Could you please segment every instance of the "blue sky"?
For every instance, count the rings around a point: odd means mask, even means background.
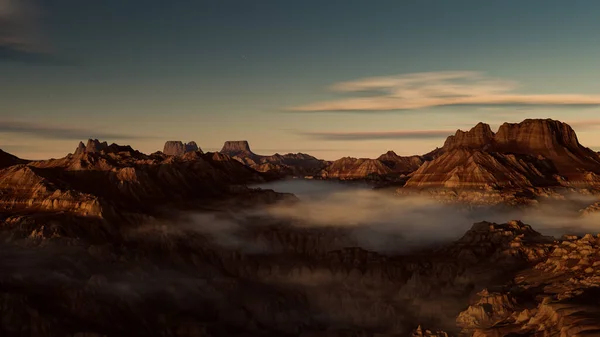
[[[400,154],[423,153],[442,145],[446,134],[485,121],[496,127],[503,122],[517,122],[526,118],[556,118],[573,124],[584,146],[600,147],[600,34],[600,2],[579,0],[478,1],[472,0],[330,1],[158,0],[134,1],[117,0],[91,1],[67,0],[0,0],[0,148],[26,158],[60,157],[73,151],[78,141],[94,136],[149,152],[161,149],[165,140],[194,140],[205,150],[219,149],[225,140],[248,139],[257,153],[291,152],[304,151],[328,160],[345,156],[374,157],[390,149]],[[455,104],[439,97],[447,94],[468,98]]]

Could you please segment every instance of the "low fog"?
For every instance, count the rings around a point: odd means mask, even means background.
[[[404,196],[394,195],[388,191],[370,189],[368,185],[321,181],[291,180],[256,186],[261,188],[296,194],[302,201],[294,205],[284,204],[271,206],[255,211],[255,214],[287,220],[296,226],[321,227],[341,226],[351,229],[355,234],[356,238],[363,247],[380,251],[399,250],[453,240],[460,237],[476,222],[485,221],[504,223],[511,220],[520,220],[544,235],[559,236],[566,234],[598,233],[600,229],[600,217],[597,213],[584,216],[578,211],[599,199],[596,197],[572,193],[564,196],[564,200],[550,200],[531,207],[521,208],[512,208],[495,206],[465,207],[458,204],[449,204],[440,202],[425,196]]]
[[[425,196],[395,195],[389,191],[371,189],[367,184],[301,180],[289,180],[253,186],[255,188],[272,189],[278,192],[293,193],[301,200],[296,203],[282,203],[245,210],[239,209],[213,213],[195,212],[176,213],[170,221],[159,221],[136,229],[137,234],[158,238],[184,235],[189,237],[190,233],[198,234],[224,248],[251,253],[263,253],[276,252],[270,243],[260,242],[247,233],[257,227],[272,226],[283,226],[287,228],[326,233],[340,237],[339,245],[359,246],[369,250],[387,253],[399,253],[449,242],[460,238],[474,223],[484,221],[503,223],[513,220],[520,220],[542,234],[558,237],[567,234],[600,233],[600,214],[583,215],[578,211],[599,199],[593,196],[577,194],[566,194],[563,200],[545,200],[535,206],[516,208],[497,206],[466,207],[466,205],[444,203]]]

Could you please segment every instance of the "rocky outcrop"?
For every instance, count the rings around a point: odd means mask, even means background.
[[[321,177],[329,179],[340,179],[344,180],[349,179],[362,179],[372,175],[381,176],[387,175],[393,173],[392,169],[379,160],[375,159],[359,158],[345,157],[335,161],[324,169],[321,173]]]
[[[507,154],[462,148],[457,148],[444,154],[432,161],[427,162],[414,172],[412,176],[406,183],[405,187],[424,188],[438,187],[451,188],[498,189],[503,188],[526,188],[552,186],[558,186],[559,182],[556,177],[558,172],[550,161],[543,159],[523,155]]]
[[[248,141],[242,140],[244,141],[226,141],[220,152],[231,156],[244,155],[254,155],[250,148]]]
[[[163,153],[167,155],[174,156],[180,156],[186,153],[190,152],[201,151],[197,144],[193,141],[184,144],[183,142],[179,141],[167,141],[164,146]]]
[[[331,163],[320,172],[321,177],[327,179],[357,180],[370,179],[383,179],[393,181],[400,179],[414,171],[423,163],[423,159],[419,156],[411,156],[407,157],[399,156],[393,151],[389,151],[375,159],[345,157]]]
[[[494,134],[487,124],[479,123],[469,131],[465,132],[459,130],[455,135],[448,137],[443,147],[427,155],[430,160],[413,173],[407,182],[405,187],[425,188],[491,189],[557,187],[596,188],[600,187],[600,160],[591,150],[580,145],[572,128],[565,123],[548,119],[529,119],[517,124],[504,123]]]
[[[195,152],[191,152],[179,157],[160,155],[149,156],[134,150],[128,146],[110,145],[102,148],[101,152],[96,152],[98,142],[90,142],[92,150],[58,159],[30,162],[25,165],[15,165],[0,171],[0,209],[7,211],[23,210],[41,212],[65,212],[82,216],[93,216],[103,218],[121,210],[129,212],[152,213],[157,207],[175,203],[183,204],[197,200],[231,194],[228,186],[263,181],[262,177],[256,172],[228,156],[219,154]]]
[[[567,236],[552,245],[550,253],[532,269],[517,275],[514,280],[514,285],[493,292],[485,290],[479,293],[479,299],[457,317],[457,325],[462,328],[464,333],[476,336],[542,335],[571,336],[592,336],[597,334],[600,329],[600,321],[597,316],[600,311],[596,298],[600,293],[597,286],[600,280],[599,237],[588,234],[583,237]]]
[[[86,145],[83,144],[83,142],[80,142],[77,148],[74,153],[75,155],[79,155],[85,153],[96,153],[101,152],[107,149],[109,146],[107,142],[101,142],[97,139],[89,139]]]
[[[495,141],[494,136],[495,136],[488,124],[482,123],[480,122],[470,130],[466,132],[459,130],[453,136],[449,136],[445,142],[443,148],[445,152],[459,148],[476,149],[484,151],[490,150],[493,146]]]
[[[277,153],[269,156],[258,155],[251,151],[250,147],[247,141],[227,141],[220,152],[227,155],[260,172],[264,173],[273,178],[281,178],[287,176],[311,176],[316,174],[328,164],[324,161],[303,153],[290,153],[282,155]]]
[[[98,153],[110,153],[131,152],[129,153],[138,152],[129,146],[123,146],[113,143],[110,145],[105,141],[101,142],[96,139],[89,139],[86,146],[81,141],[73,154],[75,156],[84,156],[85,154]]]
[[[419,168],[423,164],[424,160],[421,156],[399,156],[393,151],[388,151],[376,159],[382,162],[392,170],[392,172],[402,174],[408,174],[413,172]]]

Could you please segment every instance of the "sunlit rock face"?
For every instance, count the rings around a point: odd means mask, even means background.
[[[494,188],[516,188],[559,187],[564,186],[582,188],[600,186],[600,158],[591,150],[579,144],[576,134],[570,126],[558,121],[547,119],[528,119],[520,123],[501,125],[497,133],[493,133],[487,124],[480,123],[467,132],[459,131],[454,135],[449,137],[441,149],[436,150],[431,161],[427,162],[414,172],[406,183],[406,187],[424,188],[428,187],[489,189]]]

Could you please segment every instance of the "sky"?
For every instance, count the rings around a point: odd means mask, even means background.
[[[600,2],[595,0],[515,0],[492,1],[470,0],[389,0],[367,1],[345,0],[177,0],[114,0],[92,1],[68,0],[0,0],[0,149],[27,159],[59,158],[74,150],[79,141],[93,138],[130,146],[147,153],[161,150],[166,140],[196,141],[204,151],[218,150],[226,140],[248,140],[256,154],[303,152],[331,161],[345,156],[374,158],[390,149],[401,155],[422,154],[442,145],[446,137],[459,129],[466,130],[482,120],[495,129],[504,122],[518,122],[527,118],[554,118],[571,124],[583,145],[600,150],[600,25]]]

